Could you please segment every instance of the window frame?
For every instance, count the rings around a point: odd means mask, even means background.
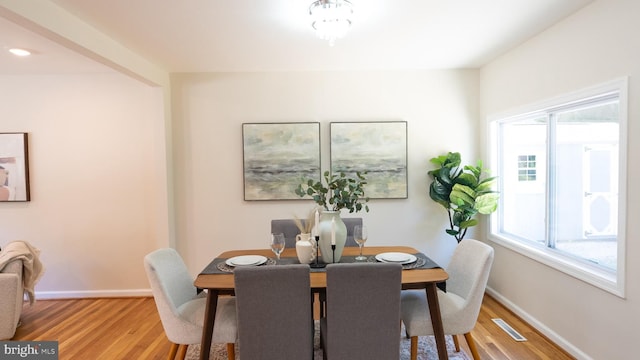
[[[499,161],[500,145],[499,128],[500,124],[556,110],[592,99],[599,98],[608,93],[617,93],[619,104],[619,124],[618,191],[617,260],[616,271],[608,270],[572,256],[567,253],[549,247],[545,244],[538,244],[499,232],[500,208],[489,217],[489,225],[487,229],[487,238],[492,241],[527,257],[625,299],[625,290],[626,268],[625,264],[626,244],[626,229],[627,219],[626,215],[627,163],[628,83],[626,77],[585,89],[528,105],[505,112],[488,116],[489,139],[488,146],[489,161],[490,167],[497,176],[502,172]],[[498,181],[498,190],[502,189],[503,185],[499,176]],[[547,191],[544,196],[548,202],[549,196],[547,182]],[[554,154],[549,153],[548,158],[553,158]]]

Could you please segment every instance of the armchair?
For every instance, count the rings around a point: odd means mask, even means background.
[[[23,266],[21,260],[14,260],[9,262],[0,271],[0,298],[0,340],[6,340],[11,339],[14,335],[20,319],[24,299],[23,276],[22,277]]]

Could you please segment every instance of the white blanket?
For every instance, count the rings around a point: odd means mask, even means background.
[[[0,272],[10,262],[17,259],[22,261],[23,265],[23,284],[24,290],[27,294],[31,305],[35,302],[35,296],[34,289],[36,284],[44,273],[44,267],[39,259],[40,250],[34,247],[26,241],[13,241],[4,246],[0,252]]]

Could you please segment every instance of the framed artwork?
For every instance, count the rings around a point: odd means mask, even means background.
[[[306,178],[320,179],[320,124],[316,122],[303,122],[299,123],[243,123],[243,157],[244,199],[249,201],[264,200],[304,200],[294,193],[296,187]]]
[[[0,133],[0,202],[18,202],[30,200],[28,162],[28,138],[27,133]]]
[[[367,172],[366,179],[365,194],[371,198],[383,199],[388,198],[408,198],[407,181],[407,121],[381,121],[379,122],[331,122],[330,127],[330,149],[331,173],[336,174],[342,172],[355,176],[356,171]]]

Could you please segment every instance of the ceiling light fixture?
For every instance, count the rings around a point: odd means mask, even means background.
[[[346,34],[351,26],[351,17],[353,14],[353,7],[350,1],[344,0],[317,0],[312,3],[309,8],[309,12],[312,18],[312,26],[315,30],[318,37],[325,40],[329,40],[330,47],[334,45],[336,39],[341,38]]]
[[[17,56],[18,56],[22,57],[31,55],[31,52],[27,50],[19,48],[12,48],[8,50],[8,51]]]

